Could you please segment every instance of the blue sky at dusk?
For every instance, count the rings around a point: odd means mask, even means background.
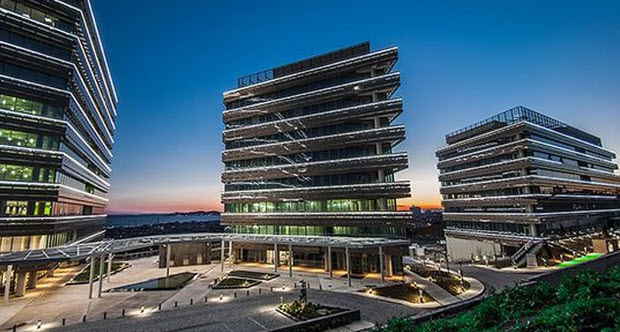
[[[400,59],[396,69],[402,73],[402,86],[395,94],[404,98],[405,112],[396,122],[407,124],[407,140],[396,149],[410,152],[410,169],[399,173],[398,178],[412,180],[413,199],[398,202],[403,205],[438,206],[439,196],[434,150],[444,144],[444,134],[517,105],[523,105],[600,136],[606,147],[620,152],[620,1],[558,2],[524,1],[324,1],[236,1],[92,0],[99,28],[120,99],[114,155],[110,212],[183,211],[202,209],[220,209],[222,130],[222,92],[234,88],[238,77],[368,40],[374,50],[399,45]]]

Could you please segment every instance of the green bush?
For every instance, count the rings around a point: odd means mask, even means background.
[[[534,287],[511,287],[491,296],[472,309],[452,317],[433,320],[420,324],[413,324],[411,320],[403,318],[393,318],[380,331],[430,332],[441,331],[516,331],[614,331],[620,329],[620,265],[603,274],[592,271],[583,271],[574,276],[568,276],[556,287],[544,282]]]

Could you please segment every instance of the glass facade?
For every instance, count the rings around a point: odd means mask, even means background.
[[[27,3],[23,1],[17,0],[0,0],[0,7],[19,14],[23,16],[62,30],[69,32],[72,32],[73,26],[69,23],[64,21],[53,15],[44,12],[44,11],[34,8]]]
[[[397,49],[393,48],[386,57],[374,57],[361,67],[357,63],[298,78],[288,78],[285,84],[278,84],[275,78],[266,86],[246,84],[239,90],[224,93],[224,142],[226,149],[255,148],[258,152],[231,160],[224,154],[225,169],[223,173],[225,212],[222,216],[222,223],[233,227],[235,231],[268,234],[404,237],[406,220],[397,213],[397,199],[410,196],[404,189],[392,192],[390,184],[396,186],[393,173],[408,166],[401,154],[392,157],[394,147],[401,139],[387,138],[383,141],[366,142],[360,131],[390,127],[401,112],[402,102],[386,103],[400,84],[399,74],[389,74],[397,58]],[[355,226],[338,218],[318,217],[327,213],[350,213],[353,221],[370,212],[375,217],[371,225]],[[243,221],[245,214],[275,214],[261,216],[259,225],[246,226]],[[308,218],[285,221],[281,226],[282,217],[276,214],[305,213]],[[340,134],[338,143],[331,144],[328,136]],[[353,106],[364,106],[365,113],[348,109]],[[333,186],[335,191],[325,198],[321,192],[329,192]],[[284,148],[282,142],[293,147],[294,151]],[[331,118],[335,110],[343,116]],[[356,185],[348,191],[341,188]],[[313,146],[304,143],[310,138]],[[405,188],[409,184],[399,183]],[[323,94],[333,94],[326,98]],[[384,158],[364,158],[376,156]]]
[[[92,13],[91,2],[83,0],[72,0],[69,7],[60,2],[37,0],[0,0],[0,7],[4,12],[0,25],[0,41],[10,46],[3,48],[4,55],[0,62],[0,73],[4,76],[0,89],[0,148],[2,155],[0,166],[0,251],[23,250],[55,246],[101,231],[105,219],[104,210],[107,204],[114,126],[117,98]],[[75,66],[67,66],[66,62],[71,62]],[[45,217],[45,223],[38,217]]]
[[[63,117],[64,111],[62,107],[47,105],[36,101],[12,96],[4,94],[0,94],[0,108],[7,110],[19,112],[32,115],[40,116],[57,119],[62,119]]]
[[[448,145],[437,150],[437,155],[446,229],[453,231],[463,231],[479,233],[481,238],[493,240],[495,234],[537,237],[566,235],[572,232],[599,229],[592,224],[604,225],[606,219],[620,215],[620,177],[613,173],[619,167],[612,161],[616,154],[603,148],[600,138],[523,107],[517,107],[445,136]],[[504,130],[504,126],[515,124],[510,130]],[[583,211],[582,215],[574,214]]]
[[[50,150],[58,150],[60,139],[59,137],[35,133],[30,133],[22,131],[4,129],[0,128],[0,144],[4,145],[21,147],[36,148]]]
[[[381,210],[381,200],[355,199],[340,199],[338,200],[314,201],[288,202],[266,202],[244,203],[235,203],[226,205],[226,212],[237,213],[260,213],[283,212],[344,212],[367,211],[377,211]],[[392,211],[396,210],[396,199],[388,199],[387,210]]]

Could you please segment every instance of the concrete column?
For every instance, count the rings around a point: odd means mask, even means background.
[[[292,246],[293,245],[289,244],[289,277],[292,277],[293,273],[292,271],[293,265],[293,255]]]
[[[279,257],[278,244],[276,243],[274,243],[274,272],[277,272],[278,270],[279,261]]]
[[[171,251],[171,245],[169,242],[166,246],[166,278],[168,278],[170,274],[170,269]]]
[[[329,270],[328,263],[328,254],[326,249],[324,252],[324,271],[328,271]]]
[[[529,224],[530,236],[536,237],[537,235],[538,237],[536,226],[536,224],[532,223]]]
[[[386,265],[386,275],[389,277],[393,276],[393,272],[392,255],[387,254],[389,255],[386,255],[387,264]]]
[[[526,256],[526,267],[529,268],[537,268],[538,266],[538,264],[536,254],[531,253],[527,253]]]
[[[328,265],[329,277],[332,278],[333,276],[332,259],[331,246],[328,246],[328,250],[327,254],[328,258]]]
[[[48,268],[47,277],[54,277],[54,273],[55,269],[54,268],[50,268],[49,270]]]
[[[231,262],[232,263],[234,262],[233,257],[233,241],[229,241],[229,259]]]
[[[379,247],[379,266],[381,278],[382,281],[385,281],[384,264],[383,249],[380,245]]]
[[[225,271],[224,270],[224,266],[225,252],[225,242],[223,238],[221,241],[221,272]]]
[[[112,270],[112,263],[114,255],[111,253],[109,253],[108,256],[107,273],[107,282],[109,283]]]
[[[36,270],[32,270],[31,272],[30,270],[28,277],[28,281],[27,288],[31,289],[35,289],[37,284],[37,272]]]
[[[4,296],[5,304],[8,304],[9,302],[9,297],[11,281],[12,271],[12,265],[8,265],[7,268],[5,280],[5,291]]]
[[[93,282],[95,267],[95,260],[96,260],[95,256],[91,256],[90,264],[89,283],[89,299],[92,299],[93,287]]]
[[[105,263],[104,255],[103,255],[101,256],[100,257],[99,266],[99,270],[98,289],[98,298],[101,298],[102,292],[104,275]]]
[[[17,277],[16,283],[17,281],[15,292],[15,296],[18,297],[22,297],[25,295],[26,291],[26,280],[27,272],[23,271],[18,271],[17,274],[16,279]]]
[[[347,275],[347,283],[350,288],[351,286],[351,276],[350,261],[350,257],[349,248],[345,246],[346,265]]]

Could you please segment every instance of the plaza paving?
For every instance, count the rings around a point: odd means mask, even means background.
[[[171,268],[171,274],[189,271],[199,273],[200,277],[179,291],[117,292],[110,293],[105,290],[164,276],[166,270],[157,268],[156,256],[132,261],[129,269],[111,276],[110,281],[103,281],[104,291],[101,298],[97,298],[97,282],[92,300],[88,300],[88,284],[63,286],[70,276],[65,276],[54,288],[29,291],[25,298],[12,298],[9,306],[3,305],[0,326],[0,330],[9,330],[16,324],[19,332],[36,330],[37,321],[41,320],[43,329],[58,328],[62,330],[86,330],[101,331],[110,329],[163,331],[186,330],[258,331],[290,324],[290,320],[275,312],[275,306],[280,303],[280,297],[286,302],[297,298],[299,293],[295,286],[302,278],[310,284],[309,300],[329,305],[361,310],[363,320],[374,322],[384,322],[393,316],[401,316],[419,314],[423,309],[366,297],[353,292],[368,285],[382,285],[381,279],[373,275],[366,279],[352,279],[352,287],[347,286],[343,271],[336,271],[331,279],[322,270],[294,269],[294,276],[290,278],[286,267],[280,269],[280,277],[252,288],[248,297],[246,290],[236,290],[237,298],[234,290],[215,290],[208,288],[215,278],[222,275],[219,264]],[[274,271],[272,267],[250,264],[233,268],[268,272]],[[67,326],[60,328],[60,322],[65,318]],[[229,271],[232,267],[226,263],[225,271]],[[121,318],[123,308],[127,317]],[[73,268],[74,276],[80,268]],[[80,322],[86,316],[86,324]],[[209,303],[203,303],[206,296]],[[145,313],[140,313],[142,305]],[[157,309],[161,303],[162,310]],[[107,319],[103,320],[104,312]]]
[[[362,320],[373,323],[383,323],[393,316],[409,316],[421,314],[435,308],[440,304],[450,304],[460,300],[435,285],[414,275],[407,275],[407,281],[415,280],[433,293],[439,303],[419,305],[405,304],[401,301],[380,298],[356,292],[368,286],[382,285],[379,275],[370,275],[364,279],[352,279],[352,287],[348,287],[343,271],[335,271],[332,279],[321,269],[294,268],[293,277],[288,277],[288,267],[279,268],[280,277],[251,288],[248,293],[244,290],[214,290],[209,287],[217,277],[222,276],[220,264],[178,267],[171,267],[171,274],[186,272],[198,273],[200,277],[179,291],[121,292],[105,292],[110,289],[129,284],[165,276],[165,269],[157,269],[157,256],[130,261],[131,267],[104,281],[102,298],[97,298],[98,282],[94,284],[94,299],[88,300],[88,284],[64,286],[70,277],[78,273],[81,267],[65,269],[49,280],[44,279],[37,290],[29,290],[26,297],[11,299],[11,304],[0,306],[0,330],[9,330],[16,324],[19,331],[36,331],[37,320],[42,320],[42,330],[52,329],[66,331],[106,331],[110,330],[155,331],[187,331],[196,330],[231,331],[261,331],[293,323],[289,319],[275,312],[275,307],[282,301],[295,300],[300,292],[294,287],[303,279],[309,283],[308,297],[310,301],[351,309],[361,309]],[[531,277],[532,273],[512,273],[473,266],[463,266],[464,275],[481,280],[485,287],[498,289]],[[272,272],[274,267],[263,264],[247,264],[231,266],[228,262],[225,266],[225,272],[236,269]],[[393,278],[387,283],[400,282],[400,278]],[[64,317],[68,326],[59,326]],[[126,317],[121,317],[124,308]],[[84,315],[87,322],[81,323]],[[478,289],[483,289],[482,285],[478,283]]]

